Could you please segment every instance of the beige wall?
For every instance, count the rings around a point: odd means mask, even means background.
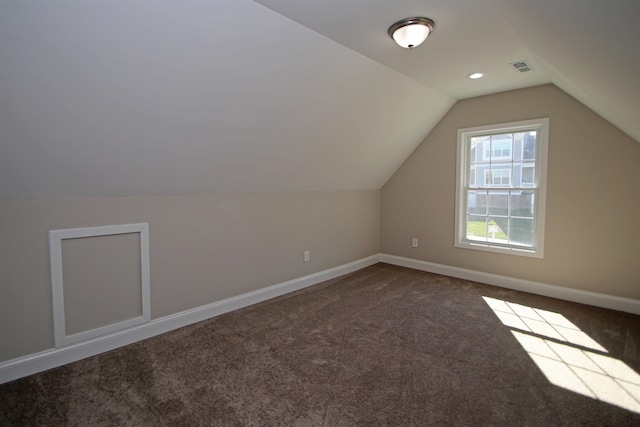
[[[640,298],[640,145],[574,99],[552,85],[537,87],[459,101],[448,113],[382,189],[382,249],[383,253],[583,290],[636,299]],[[454,248],[454,207],[456,172],[456,130],[462,128],[536,118],[550,117],[548,179],[544,260]],[[411,248],[411,237],[420,238],[419,248]]]
[[[637,246],[640,236],[640,145],[553,85],[459,101],[380,191],[269,193],[193,196],[156,196],[60,199],[0,200],[0,362],[53,347],[52,309],[49,270],[48,230],[148,222],[150,226],[151,305],[153,319],[193,308],[357,260],[381,252],[443,264],[624,297],[640,299],[640,265]],[[456,129],[533,118],[550,117],[548,188],[544,260],[453,248],[454,217]],[[302,262],[304,249],[311,251],[311,263]],[[411,248],[411,237],[420,238],[420,248]]]
[[[128,233],[103,236],[65,239],[60,241],[62,257],[63,287],[65,323],[65,335],[71,335],[143,316],[143,308],[140,233]]]
[[[380,245],[380,191],[352,191],[346,192],[275,193],[196,196],[155,196],[103,198],[0,200],[0,362],[53,347],[52,305],[49,265],[48,230],[148,222],[150,235],[151,293],[151,318],[158,318],[334,267],[378,253]],[[311,254],[311,262],[303,263],[303,253],[307,249]]]

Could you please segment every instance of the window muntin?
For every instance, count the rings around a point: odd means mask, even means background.
[[[548,127],[548,119],[535,120],[458,130],[458,179],[456,205],[456,246],[461,247],[542,257],[542,250],[544,223],[544,202],[546,186],[546,151]]]

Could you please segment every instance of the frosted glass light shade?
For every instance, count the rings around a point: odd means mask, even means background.
[[[407,18],[396,23],[391,26],[388,31],[389,34],[400,47],[412,49],[423,43],[432,31],[433,31],[434,25],[433,21],[427,18]]]
[[[424,42],[428,36],[430,31],[429,28],[420,24],[416,24],[403,27],[394,32],[393,37],[397,44],[404,48],[413,48],[418,46]]]

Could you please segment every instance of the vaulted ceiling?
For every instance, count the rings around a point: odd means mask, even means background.
[[[634,22],[640,14],[640,2],[632,0],[226,0],[98,0],[87,2],[64,0],[39,1],[3,0],[0,4],[0,198],[17,198],[379,189],[458,99],[552,82],[640,142],[640,32]],[[423,15],[433,19],[437,27],[425,44],[409,52],[396,46],[386,33],[389,25],[401,18]],[[508,64],[525,58],[535,70],[520,74]],[[475,70],[487,73],[485,78],[474,82],[464,77]]]

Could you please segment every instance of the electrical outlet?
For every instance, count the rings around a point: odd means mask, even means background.
[[[310,252],[308,251],[304,251],[304,262],[309,262],[310,260]]]
[[[417,248],[418,246],[418,238],[413,238],[412,241],[412,247]]]

